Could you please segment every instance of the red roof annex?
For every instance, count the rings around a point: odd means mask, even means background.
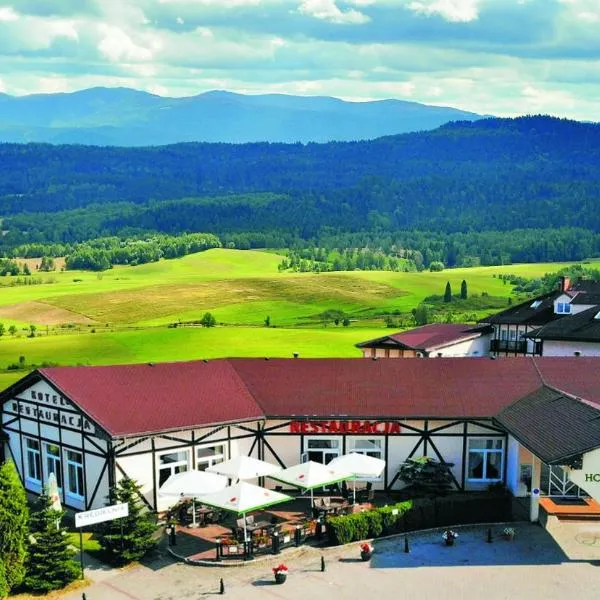
[[[328,359],[224,359],[208,361],[87,367],[40,368],[39,373],[114,437],[127,436],[273,417],[387,418],[491,418],[507,406],[546,384],[600,406],[600,358],[519,358],[491,360],[482,358],[447,358],[402,360]],[[4,401],[12,396],[10,387],[0,397]]]

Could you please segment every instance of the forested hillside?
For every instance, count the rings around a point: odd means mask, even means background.
[[[314,144],[183,144],[139,149],[0,144],[0,214],[3,218],[2,250],[8,252],[17,245],[39,242],[72,243],[107,235],[129,236],[149,232],[177,233],[202,231],[218,234],[226,245],[237,247],[282,246],[309,244],[324,247],[372,247],[394,252],[403,247],[428,253],[424,261],[441,260],[451,265],[474,259],[486,264],[516,260],[578,260],[600,252],[600,126],[546,117],[525,117],[516,119],[493,119],[448,124],[434,131],[393,136],[365,142]]]

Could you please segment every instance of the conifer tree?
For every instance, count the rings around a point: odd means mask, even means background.
[[[135,481],[124,476],[110,492],[109,499],[111,504],[128,502],[129,508],[129,513],[127,517],[107,522],[103,525],[99,541],[105,552],[108,560],[115,565],[122,565],[141,558],[155,546],[154,534],[157,528],[152,515],[144,510],[141,500],[141,488]]]
[[[21,483],[13,461],[8,461],[0,466],[0,597],[2,597],[2,590],[3,584],[9,590],[15,588],[23,581],[25,574],[25,562],[27,545],[29,513],[25,491]]]
[[[461,285],[460,298],[464,300],[466,300],[468,297],[467,283],[466,280],[462,280]]]
[[[42,494],[38,500],[36,509],[31,516],[31,537],[26,565],[27,573],[25,580],[26,587],[35,592],[48,592],[52,590],[61,589],[78,577],[79,569],[73,558],[74,552],[70,545],[70,540],[65,529],[59,526],[65,511],[60,511],[53,508],[52,502],[48,495]]]
[[[443,299],[445,303],[448,303],[452,301],[452,294],[451,285],[449,281],[448,281],[446,285],[444,296],[444,299]]]

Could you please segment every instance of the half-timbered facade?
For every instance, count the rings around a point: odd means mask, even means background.
[[[146,504],[152,511],[163,511],[171,502],[160,497],[159,488],[171,474],[190,469],[201,469],[239,455],[252,456],[288,467],[308,459],[324,463],[351,450],[384,459],[388,467],[372,487],[381,490],[399,489],[398,466],[409,457],[428,456],[451,464],[456,489],[483,490],[493,483],[505,482],[515,494],[526,494],[527,462],[532,460],[530,451],[497,416],[510,406],[541,389],[556,389],[574,399],[583,398],[600,416],[600,359],[441,359],[434,361],[402,361],[339,359],[239,359],[98,367],[73,367],[38,369],[1,394],[4,455],[14,460],[27,491],[39,493],[51,472],[56,474],[64,505],[77,511],[104,506],[110,487],[124,475],[140,482]],[[266,479],[265,485],[275,486],[276,482]]]

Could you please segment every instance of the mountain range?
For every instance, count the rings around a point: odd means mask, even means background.
[[[213,91],[190,97],[164,97],[128,88],[105,88],[97,87],[71,93],[39,94],[24,96],[0,95],[0,141],[17,143],[44,142],[55,144],[78,144],[127,147],[163,145],[181,142],[224,142],[228,143],[269,142],[296,143],[366,140],[388,135],[434,129],[450,121],[475,121],[483,116],[449,107],[433,106],[393,99],[363,102],[350,102],[331,97],[312,97],[277,94],[259,95],[246,95],[222,91]]]

